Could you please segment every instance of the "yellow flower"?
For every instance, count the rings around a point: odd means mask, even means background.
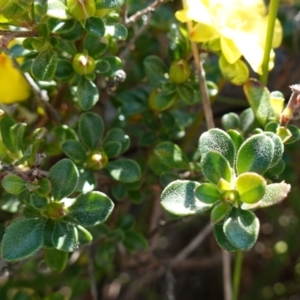
[[[11,104],[17,102],[26,100],[30,95],[30,87],[28,83],[19,70],[13,66],[12,60],[3,52],[0,56],[0,103],[5,104]]]
[[[242,56],[247,60],[256,73],[262,74],[262,65],[267,26],[267,21],[268,17],[266,13],[266,7],[263,0],[187,0],[187,8],[176,13],[177,19],[182,22],[193,21],[197,23],[193,28],[190,39],[197,42],[208,42],[219,38],[221,50],[228,63],[233,64]],[[282,28],[279,20],[276,20],[273,42],[273,48],[279,47],[282,39]],[[275,56],[273,49],[270,56],[271,60],[269,66],[270,70],[274,65],[273,61]]]

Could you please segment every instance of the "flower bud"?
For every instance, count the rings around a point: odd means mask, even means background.
[[[55,220],[57,221],[62,219],[66,214],[64,207],[62,203],[54,202],[52,202],[48,204],[45,211],[44,212],[45,215],[53,220]]]
[[[95,2],[94,0],[68,0],[67,3],[67,7],[68,11],[75,19],[80,20],[84,20],[94,15],[96,11],[96,7]]]
[[[79,53],[78,55],[77,53],[73,59],[72,65],[74,70],[79,74],[84,75],[92,73],[95,69],[95,62],[93,58],[88,55],[83,53]]]
[[[191,72],[191,69],[187,62],[185,60],[181,59],[181,60],[173,62],[171,65],[169,72],[169,77],[172,82],[177,84],[181,84],[187,81],[190,76]]]
[[[88,168],[94,170],[92,171],[97,171],[102,169],[106,166],[108,162],[108,158],[105,152],[100,150],[100,151],[93,152],[89,157],[87,161],[87,166]]]

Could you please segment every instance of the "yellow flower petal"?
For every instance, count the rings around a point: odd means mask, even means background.
[[[222,52],[228,63],[232,64],[236,62],[241,56],[241,52],[239,50],[236,46],[233,40],[226,38],[223,36],[222,35],[220,40],[221,42],[221,46]]]
[[[2,53],[0,56],[0,103],[9,104],[17,102],[26,100],[30,95],[30,88],[28,83],[19,70],[14,67],[12,62],[10,58],[6,54]]]
[[[207,25],[198,23],[192,30],[191,34],[190,35],[190,39],[197,42],[205,42],[219,37],[219,35],[215,28]]]
[[[273,39],[272,47],[275,48],[279,47],[282,41],[283,35],[283,31],[280,21],[277,19],[276,19],[274,32]]]

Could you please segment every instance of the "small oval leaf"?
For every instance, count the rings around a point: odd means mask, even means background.
[[[21,219],[17,220],[9,225],[6,229],[5,233],[2,240],[1,249],[1,253],[4,260],[9,261],[18,261],[24,259],[33,255],[41,249],[43,245],[43,229],[45,224],[44,219],[40,218],[31,218],[27,219]]]
[[[71,252],[77,249],[79,245],[78,240],[78,232],[76,227],[74,224],[63,222],[55,222],[54,228],[52,236],[52,240],[53,244],[56,249],[68,252]]]
[[[200,183],[194,181],[184,180],[176,180],[168,185],[164,190],[161,195],[161,203],[164,208],[171,213],[175,215],[182,216],[192,215],[198,213],[208,210],[211,206],[210,204],[206,204],[202,202],[196,197],[195,193],[195,189],[200,186]]]
[[[206,203],[207,204],[213,204],[221,199],[221,194],[217,187],[213,184],[209,183],[204,183],[202,184],[196,188],[195,193],[196,197],[202,202]]]
[[[99,224],[105,222],[113,210],[114,204],[109,197],[103,193],[95,191],[83,194],[78,197],[74,203],[68,209],[68,215],[72,217],[81,225],[86,227],[98,225]]]
[[[79,173],[75,164],[71,160],[67,159],[63,159],[58,162],[50,169],[48,177],[50,179],[52,186],[52,193],[53,197],[57,200],[61,200],[74,192],[76,188],[79,178]]]

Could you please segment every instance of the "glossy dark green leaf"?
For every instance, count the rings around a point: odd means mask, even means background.
[[[34,193],[30,195],[30,201],[31,205],[37,209],[41,209],[46,207],[48,203],[48,198],[46,197],[40,196]]]
[[[90,33],[97,37],[101,37],[105,35],[106,26],[105,23],[102,18],[95,17],[91,17],[87,19],[85,25],[85,29]]]
[[[245,141],[241,146],[238,152],[236,166],[238,174],[246,172],[255,172],[259,174],[263,174],[270,166],[272,162],[274,153],[274,145],[272,141],[269,137],[262,133],[263,134],[257,134],[252,136]]]
[[[44,248],[49,249],[54,248],[53,239],[52,241],[52,236],[54,231],[55,225],[56,222],[55,222],[50,219],[48,219],[44,227],[43,235],[44,243]]]
[[[68,209],[68,215],[72,217],[81,225],[87,227],[96,225],[105,222],[111,213],[113,209],[114,205],[110,198],[103,193],[95,191],[90,193],[81,194],[76,200]]]
[[[258,219],[252,212],[240,209],[233,208],[227,217],[225,218],[223,228],[225,234],[231,244],[235,247],[244,251],[248,250],[252,248],[256,242],[258,236],[260,224]]]
[[[162,164],[166,165],[169,167],[179,169],[188,169],[189,167],[189,162],[187,158],[178,145],[175,144],[171,142],[166,141],[158,144],[154,149],[154,153],[156,157],[160,160]]]
[[[93,240],[93,236],[91,234],[87,229],[80,225],[77,225],[76,228],[77,228],[79,240],[80,244],[85,244],[91,242]]]
[[[292,135],[285,143],[286,144],[291,144],[299,140],[300,138],[300,131],[298,127],[294,125],[288,125],[287,128]]]
[[[150,82],[153,86],[159,86],[164,82],[166,82],[165,74],[168,72],[167,68],[163,62],[159,57],[155,56],[148,56],[143,62],[146,74]]]
[[[107,133],[103,141],[104,150],[106,147],[107,143],[113,142],[117,142],[120,143],[121,147],[121,153],[125,152],[129,147],[130,145],[130,138],[122,129],[118,128],[111,128]]]
[[[254,79],[249,79],[244,86],[244,92],[251,107],[252,108],[257,119],[262,126],[264,126],[271,121],[279,121],[279,119],[272,107],[270,101],[270,93],[258,80]]]
[[[211,206],[210,204],[206,204],[202,202],[196,197],[195,192],[196,188],[201,184],[195,181],[183,180],[176,180],[169,184],[163,191],[161,195],[161,203],[164,208],[169,212],[175,215],[182,216],[192,215],[198,213],[208,210]]]
[[[15,124],[14,120],[9,116],[6,114],[3,115],[0,121],[1,138],[4,145],[9,151],[14,152],[14,148],[10,133],[10,130]]]
[[[246,109],[241,113],[240,118],[240,128],[244,134],[252,131],[255,128],[259,127],[260,125],[257,120],[256,121],[255,115],[251,107]]]
[[[76,95],[78,103],[81,109],[85,111],[89,110],[98,102],[99,98],[99,92],[97,87],[92,81],[87,79],[83,76],[82,76],[80,81],[77,87],[77,91]]]
[[[76,191],[80,193],[84,193],[89,192],[95,189],[97,182],[94,172],[90,170],[84,169],[80,169],[79,172],[79,180],[76,189]]]
[[[149,102],[150,108],[155,111],[163,111],[168,109],[175,103],[176,99],[176,95],[175,93],[169,94],[167,94],[162,91],[158,91],[150,95],[149,100]]]
[[[79,173],[77,168],[75,164],[71,160],[67,159],[63,159],[59,161],[50,169],[48,177],[51,182],[52,188],[52,195],[56,200],[60,200],[68,196],[74,192],[76,188],[79,178]]]
[[[105,60],[103,59],[99,59],[101,60],[97,60],[96,65],[96,69],[95,69],[97,73],[101,74],[105,74],[105,73],[109,72],[110,68],[110,64]]]
[[[200,162],[201,168],[203,174],[207,180],[214,184],[218,184],[219,180],[222,178],[227,181],[231,183],[232,176],[232,172],[229,163],[225,158],[223,155],[218,152],[214,151],[210,151],[203,155]]]
[[[108,142],[103,145],[103,149],[108,158],[111,158],[116,157],[122,153],[122,147],[121,143],[114,141],[110,141],[112,142]]]
[[[127,28],[122,24],[114,24],[112,25],[106,25],[106,28],[105,35],[109,35],[113,37],[118,40],[126,40],[128,33]]]
[[[62,145],[62,151],[71,159],[75,162],[78,163],[82,163],[86,161],[87,157],[86,151],[81,143],[75,140],[66,140]]]
[[[17,154],[23,150],[23,141],[25,130],[25,129],[27,125],[26,123],[17,123],[12,126],[9,131],[10,139],[13,152]]]
[[[139,165],[134,161],[130,159],[122,158],[108,163],[106,167],[107,170],[112,177],[113,178],[118,181],[126,183],[129,183],[137,181],[141,178],[141,170]]]
[[[67,41],[75,41],[81,38],[84,32],[84,30],[80,22],[76,22],[74,27],[68,32],[64,33],[60,35],[62,39],[66,40]]]
[[[55,18],[49,18],[47,21],[48,29],[49,27],[50,32],[57,34],[67,33],[73,29],[75,25],[75,20],[73,19],[66,20],[62,20]]]
[[[57,68],[55,74],[55,78],[56,78],[63,81],[67,81],[72,78],[74,74],[74,70],[70,61],[65,59],[59,59],[58,61]]]
[[[45,260],[48,267],[53,271],[58,272],[62,272],[65,268],[67,264],[68,260],[68,256],[69,256],[68,252],[63,251],[55,249],[46,249],[44,250],[45,256]]]
[[[94,113],[90,112],[86,112],[88,113],[81,114],[78,124],[78,133],[80,138],[84,145],[88,147],[89,149],[93,150],[97,149],[102,139],[103,134],[104,130],[104,124],[102,118],[98,115]]]
[[[40,52],[39,52],[38,56],[34,59],[31,69],[32,75],[33,75],[35,79],[43,81],[48,81],[52,80],[55,74],[57,67],[58,61],[58,57],[55,51],[51,48],[47,48],[47,49]]]
[[[63,222],[55,222],[55,224],[52,236],[52,240],[53,244],[56,249],[68,252],[72,252],[77,249],[79,245],[78,240],[78,232],[76,227],[74,224]]]
[[[39,251],[42,247],[44,242],[43,237],[43,230],[45,223],[44,219],[40,218],[28,219],[26,218],[17,220],[9,225],[6,229],[2,240],[1,249],[1,253],[4,260],[9,261],[18,261],[24,259],[33,255]]]
[[[200,136],[199,143],[199,149],[202,156],[206,154],[207,152],[212,151],[212,150],[217,152],[224,156],[231,166],[233,166],[235,154],[235,148],[233,142],[228,134],[222,130],[215,128],[216,129],[211,129],[207,131]]]
[[[84,48],[88,53],[91,56],[95,58],[99,57],[99,56],[104,54],[107,50],[109,45],[108,40],[105,38],[95,38],[95,36],[93,34],[89,33],[87,33],[84,40]],[[101,61],[104,61],[107,63],[106,67],[108,70],[105,71],[108,72],[110,68],[109,62],[104,60]],[[100,70],[104,70],[103,65],[100,69],[100,66],[96,66],[96,70],[98,67]],[[109,68],[107,68],[107,64],[109,66]],[[104,71],[100,73],[105,73]]]

